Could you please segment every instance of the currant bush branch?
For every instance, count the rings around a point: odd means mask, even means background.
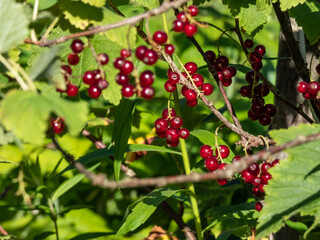
[[[285,103],[294,110],[307,120],[310,123],[314,123],[314,122],[301,108],[297,107],[287,100],[281,92],[259,71],[256,72],[256,73],[264,83],[277,98]],[[235,23],[236,27],[235,30],[239,39],[241,45],[243,50],[247,57],[248,57],[249,53],[247,49],[244,44],[243,38],[241,32],[238,19],[235,19]]]

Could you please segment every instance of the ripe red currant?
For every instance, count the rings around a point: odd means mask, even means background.
[[[254,44],[253,40],[249,39],[246,39],[244,43],[245,47],[248,48],[252,48]]]
[[[176,84],[179,82],[180,78],[179,74],[175,72],[172,72],[168,74],[168,79],[171,83]]]
[[[185,68],[189,73],[191,75],[195,74],[198,68],[196,63],[192,62],[187,62],[184,66]]]
[[[195,107],[197,105],[198,101],[199,100],[195,99],[191,101],[187,101],[186,104],[191,107]]]
[[[193,101],[197,99],[197,93],[192,89],[188,89],[185,94],[185,99],[186,97],[187,101]]]
[[[177,87],[176,84],[173,83],[168,80],[168,82],[167,80],[164,84],[164,87],[167,92],[173,92],[175,91]]]
[[[129,98],[127,97],[131,97],[134,93],[134,87],[130,84],[126,84],[125,86],[124,84],[121,90],[123,96]]]
[[[82,78],[84,83],[90,85],[94,84],[95,82],[95,75],[92,71],[88,71],[86,72],[85,72]]]
[[[308,92],[308,90],[309,86],[307,82],[302,81],[302,82],[299,83],[297,87],[298,92],[303,94]]]
[[[181,126],[182,128],[183,123],[183,119],[181,117],[177,116],[174,116],[176,117],[172,118],[170,122],[172,127],[178,128],[178,130]]]
[[[126,58],[130,57],[131,55],[131,51],[128,49],[122,49],[120,53],[121,57]]]
[[[99,61],[101,65],[105,65],[109,62],[109,58],[107,54],[105,53],[99,53],[97,57],[98,57],[98,61]]]
[[[129,76],[121,73],[118,73],[115,78],[116,82],[120,85],[125,85],[129,83]]]
[[[149,86],[145,87],[144,87],[141,92],[141,95],[143,98],[148,100],[153,98],[155,94],[155,89],[153,87]]]
[[[70,75],[72,74],[72,70],[70,66],[68,65],[62,65],[61,68],[62,69],[64,73],[66,73]]]
[[[185,36],[191,37],[195,35],[197,31],[197,26],[196,26],[192,24],[187,23],[186,25],[185,23],[184,29],[184,33],[187,35]]]
[[[149,49],[145,46],[139,46],[136,50],[135,54],[137,58],[137,59],[142,60],[143,60],[144,57],[144,53]]]
[[[171,44],[166,44],[165,47],[165,51],[168,55],[172,55],[173,54],[175,49],[173,45]]]
[[[263,206],[261,202],[257,202],[255,205],[255,209],[259,212],[262,210]]]
[[[225,145],[219,145],[215,150],[215,155],[218,156],[219,156],[218,153],[218,148],[219,148],[221,158],[224,159],[228,157],[230,153],[230,149]]]
[[[154,76],[153,72],[149,70],[146,70],[140,74],[140,84],[142,87],[146,87],[152,85],[154,81]]]
[[[128,60],[125,60],[123,65],[120,69],[120,72],[123,74],[128,75],[133,71],[134,67],[132,62]]]
[[[167,140],[171,142],[175,142],[179,141],[179,130],[177,128],[173,127],[168,127],[165,132],[165,136]]]
[[[162,118],[167,119],[169,118],[169,112],[168,108],[167,108],[163,110],[162,114]],[[174,109],[170,108],[170,119],[176,116],[176,113]]]
[[[64,129],[64,122],[62,118],[52,119],[54,118],[50,119],[50,121],[51,127],[52,127],[55,134],[60,134]]]
[[[163,118],[160,118],[156,120],[154,124],[156,131],[160,133],[161,132],[165,132],[168,127],[169,126],[167,121]]]
[[[254,69],[256,71],[262,70],[261,69],[263,65],[262,64],[262,62],[255,63],[255,62],[251,64],[252,69]]]
[[[92,98],[96,99],[97,98],[101,95],[101,91],[102,92],[100,88],[97,88],[99,87],[95,85],[91,85],[88,89],[88,95]]]
[[[184,128],[183,128],[179,130],[179,137],[183,139],[187,139],[188,138],[190,134],[188,129]]]
[[[241,173],[241,177],[243,181],[247,184],[250,184],[251,183],[254,176],[249,170],[245,170]]]
[[[207,158],[213,155],[213,151],[211,147],[212,146],[206,145],[204,145],[200,147],[200,156],[203,158]]]
[[[84,42],[83,44],[82,40],[78,39],[77,39],[73,40],[73,41],[70,46],[73,52],[75,53],[79,53],[83,51],[84,47]]]
[[[109,85],[107,81],[103,79],[100,79],[97,84],[98,88],[100,88],[102,90],[107,88],[108,86]]]
[[[67,89],[66,92],[68,96],[73,97],[77,95],[78,93],[78,87],[75,85],[70,83],[67,85]]]
[[[257,45],[255,48],[255,52],[259,52],[262,56],[266,53],[266,50],[264,45]]]
[[[205,159],[205,165],[206,167],[210,172],[214,171],[219,168],[219,163],[217,158],[215,157],[217,156],[210,156],[206,158]]]
[[[211,63],[215,63],[214,62],[216,59],[216,55],[214,51],[210,50],[209,50],[205,52],[205,54],[208,59]]]
[[[188,7],[189,14],[193,17],[198,15],[198,7],[193,5],[192,5]]]
[[[184,31],[185,23],[181,20],[177,19],[173,21],[172,26],[174,32],[182,32]]]
[[[78,64],[80,59],[78,55],[74,53],[72,53],[68,55],[68,63],[71,65],[76,65]]]
[[[168,38],[167,34],[163,31],[156,31],[153,35],[153,41],[160,45],[165,43],[166,42]]]
[[[117,69],[121,69],[121,68],[124,64],[125,63],[125,59],[121,57],[117,58],[114,60],[114,67]]]
[[[192,75],[191,78],[194,83],[196,86],[197,87],[202,87],[203,83],[204,83],[204,79],[202,75],[200,74],[195,73],[195,74]]]
[[[209,83],[204,83],[201,88],[201,91],[203,91],[203,94],[206,95],[211,95],[213,91],[213,86]]]
[[[148,50],[144,53],[143,58],[143,62],[148,65],[152,65],[156,63],[158,59],[158,55],[157,54],[154,50],[150,49],[151,50]]]
[[[308,86],[308,93],[309,91],[312,95],[313,94],[317,95],[320,89],[320,84],[318,82],[314,81],[313,81],[309,83]]]

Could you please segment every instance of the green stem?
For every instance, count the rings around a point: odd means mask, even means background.
[[[170,43],[169,34],[168,26],[166,17],[166,13],[162,13],[161,16],[162,16],[163,26],[165,32],[168,36],[168,38],[167,42]]]
[[[51,199],[49,197],[48,201],[51,214],[52,215],[51,218],[53,221],[55,226],[56,240],[59,240],[59,235],[57,221],[57,217],[55,213],[54,206]]]
[[[195,196],[195,189],[193,183],[188,184],[188,188],[192,193],[190,197],[191,204],[194,217],[195,224],[198,240],[203,240],[201,222],[200,215],[198,207],[197,200]],[[180,143],[182,156],[186,175],[190,175],[191,173],[190,164],[186,146],[185,140],[180,138]],[[181,116],[180,106],[179,99],[177,91],[176,92],[175,90],[174,95],[175,108],[178,115]]]

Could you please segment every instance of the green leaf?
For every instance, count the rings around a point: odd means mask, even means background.
[[[215,134],[206,130],[193,130],[195,131],[191,131],[190,134],[196,137],[204,144],[212,146],[214,149],[215,147]],[[234,158],[234,154],[230,149],[230,154],[226,159],[222,159],[227,163],[231,163],[233,158]],[[217,137],[218,145],[224,145],[228,146],[223,139],[218,136]]]
[[[269,6],[270,1],[268,0],[257,0],[256,5],[257,5],[257,9],[260,11],[264,10],[265,9]]]
[[[85,178],[85,175],[83,174],[78,174],[73,177],[67,180],[60,185],[56,190],[52,196],[52,200],[53,202],[80,182]],[[99,163],[88,169],[90,171],[92,171],[97,168],[100,164],[101,163]]]
[[[133,0],[132,2],[145,7],[149,9],[150,10],[157,7],[157,5],[158,1],[154,0]]]
[[[319,2],[311,1],[307,1],[302,5],[298,5],[297,7],[290,9],[289,14],[290,12],[290,16],[295,18],[298,25],[302,27],[304,32],[306,36],[310,42],[311,45],[316,43],[319,40],[320,36],[320,30],[318,26],[318,24],[320,21],[320,4]]]
[[[307,1],[305,0],[279,0],[280,2],[280,7],[282,11],[285,11],[292,8],[293,7],[298,6],[296,5],[301,4]]]
[[[27,142],[35,144],[42,144],[45,137],[45,132],[48,127],[48,121],[50,113],[52,112],[61,117],[64,118],[66,124],[71,135],[77,135],[81,130],[87,118],[88,108],[86,103],[82,102],[72,102],[50,95],[45,96],[28,91],[18,92],[20,91],[10,91],[5,97],[0,106],[0,120],[6,129],[13,132],[17,137]]]
[[[115,145],[114,152],[114,165],[115,177],[118,181],[120,177],[120,167],[128,144],[128,140],[130,136],[131,132],[131,127],[133,119],[134,107],[134,101],[127,99],[123,99],[117,109],[116,115],[115,116],[113,132],[112,137],[112,142],[114,141]]]
[[[103,17],[102,9],[85,4],[83,2],[79,2],[67,0],[63,0],[65,1],[62,1],[59,7],[63,14],[65,18],[66,19],[74,26],[82,30],[86,29],[89,25],[100,21],[104,18]]]
[[[175,190],[163,188],[160,188],[155,190],[150,193],[141,201],[134,207],[132,211],[128,216],[123,224],[119,230],[118,229],[117,235],[123,235],[130,231],[134,230],[144,223],[151,215],[156,209],[159,204],[176,193],[180,191],[181,190]]]
[[[320,196],[319,198],[320,187],[319,183],[320,179],[320,172],[315,170],[319,168],[320,140],[290,148],[285,151],[288,155],[288,159],[281,159],[279,165],[269,170],[272,177],[265,189],[266,194],[265,201],[265,205],[260,213],[258,227],[257,225],[258,238],[265,236],[272,232],[277,232],[285,223],[284,221],[296,214],[316,216],[317,222],[320,210]],[[300,135],[306,135],[320,133],[320,125],[315,124],[313,125],[301,125],[297,127],[292,127],[286,130],[274,130],[270,132],[270,135],[278,145],[295,139]]]
[[[102,7],[106,4],[106,0],[80,0],[83,2],[92,6],[97,7]]]
[[[290,220],[286,220],[288,221],[285,221],[285,224],[291,228],[295,229],[296,230],[300,233],[301,233],[301,234],[305,232],[308,228],[304,223],[300,222],[295,222]]]
[[[43,232],[41,233],[36,235],[33,239],[34,240],[41,240],[45,239],[50,236],[56,233],[51,231],[45,231],[47,232]]]
[[[70,239],[71,240],[81,240],[94,239],[104,236],[111,235],[115,234],[113,232],[109,233],[111,232],[93,232],[91,233],[86,233],[78,235]]]
[[[0,53],[4,53],[9,51],[12,48],[18,44],[22,43],[26,37],[28,33],[28,26],[29,22],[24,12],[22,5],[12,0],[0,0]]]
[[[65,79],[61,73],[60,65],[61,65],[59,58],[59,48],[57,47],[53,47],[48,49],[47,49],[35,58],[31,65],[31,67],[29,71],[29,74],[32,80],[41,79],[49,79],[54,85],[57,88],[64,90],[66,89]]]
[[[209,2],[212,0],[193,0],[192,6],[193,5],[198,5],[206,3],[204,2]]]
[[[43,10],[53,6],[53,5],[57,3],[57,0],[48,0],[44,1],[39,1],[39,5],[38,8],[39,10]],[[32,4],[33,6],[35,1],[36,0],[27,0],[27,2]]]

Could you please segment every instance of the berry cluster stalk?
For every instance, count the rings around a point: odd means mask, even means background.
[[[196,229],[198,240],[202,240],[203,239],[202,234],[202,230],[200,216],[198,207],[197,200],[194,194],[195,194],[194,184],[190,183],[188,187],[189,190],[193,193],[190,197],[191,204],[194,217],[194,218]],[[186,176],[191,174],[190,164],[186,146],[185,140],[181,138],[180,137],[180,142],[181,150],[185,172]],[[174,93],[174,98],[175,108],[178,115],[181,116],[179,99],[177,91],[177,89]]]

